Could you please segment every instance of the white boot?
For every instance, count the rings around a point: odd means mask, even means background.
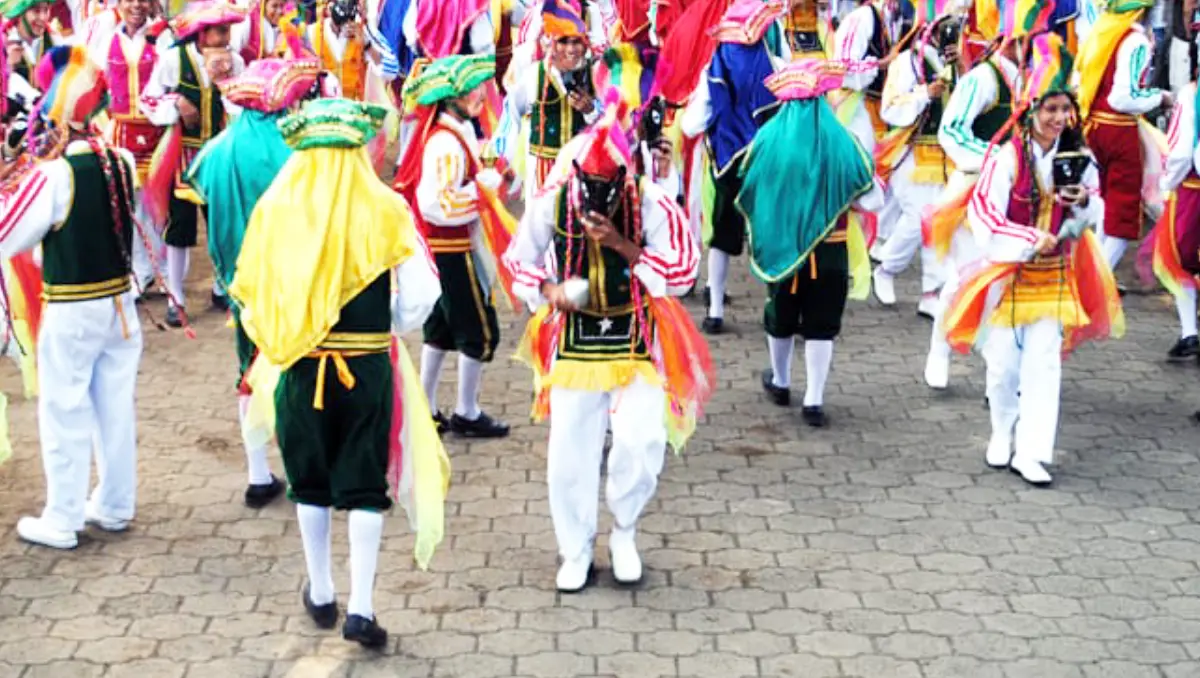
[[[894,276],[883,270],[882,266],[877,266],[873,272],[873,289],[876,297],[884,306],[891,306],[896,303],[896,299],[894,285]]]
[[[936,351],[930,351],[928,354],[924,372],[924,379],[929,387],[935,389],[942,390],[948,387],[950,364],[950,359],[948,355],[942,355]]]
[[[53,548],[67,550],[76,548],[78,544],[77,534],[72,531],[65,531],[59,530],[50,525],[43,517],[22,517],[17,524],[17,532],[21,539],[33,543]]]
[[[989,467],[997,469],[1002,469],[1008,466],[1012,458],[1012,439],[1008,437],[1002,437],[993,435],[988,446],[986,454],[986,462]]]
[[[586,587],[590,578],[592,570],[592,560],[589,556],[564,561],[558,571],[556,579],[556,589],[562,593],[578,593]]]
[[[1031,459],[1015,456],[1012,461],[1010,468],[1013,472],[1019,475],[1028,483],[1035,486],[1046,486],[1052,483],[1052,477],[1040,462],[1035,461]]]
[[[611,563],[614,579],[620,584],[630,585],[639,583],[643,575],[643,567],[636,545],[636,532],[634,528],[623,529],[614,526],[609,541]]]

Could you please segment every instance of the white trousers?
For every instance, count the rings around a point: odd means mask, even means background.
[[[131,249],[131,262],[134,276],[137,281],[144,283],[153,279],[154,275],[154,269],[150,254],[142,237],[144,234],[153,249],[154,261],[158,262],[159,267],[165,266],[165,260],[166,252],[161,235],[152,223],[145,209],[143,192],[139,189],[135,194],[136,218],[142,227],[142,231],[135,230],[133,234],[133,241]]]
[[[1016,329],[992,327],[982,349],[987,369],[987,393],[991,416],[993,441],[1015,444],[1015,458],[1047,463],[1052,463],[1058,421],[1061,378],[1062,334],[1058,320],[1046,319]]]
[[[47,303],[37,349],[39,386],[38,423],[48,495],[43,516],[56,530],[75,531],[83,529],[93,450],[96,458],[98,484],[90,500],[95,510],[109,519],[130,520],[134,516],[136,492],[136,438],[134,394],[143,339],[131,292],[118,297],[66,303]]]
[[[629,385],[609,392],[584,391],[554,388],[550,394],[550,429],[547,478],[550,511],[561,556],[569,561],[590,557],[597,529],[598,511],[597,502],[606,429],[611,425],[612,445],[608,455],[607,502],[617,528],[631,529],[654,494],[665,459],[666,431],[664,422],[665,394],[661,386],[650,386],[639,378]]]
[[[915,166],[915,160],[909,155],[893,175],[892,193],[900,211],[900,217],[895,223],[895,227],[878,253],[883,271],[896,276],[905,270],[919,249],[921,256],[922,280],[922,292],[927,293],[937,290],[942,284],[942,268],[932,248],[922,246],[922,232],[921,221],[924,210],[936,200],[943,190],[942,185],[912,182],[909,178]]]
[[[1168,67],[1168,78],[1171,91],[1176,94],[1191,80],[1191,67],[1189,42],[1171,36],[1169,40]]]

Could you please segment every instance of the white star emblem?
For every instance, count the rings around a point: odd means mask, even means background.
[[[143,135],[138,134],[136,138],[136,142],[140,145],[143,145],[147,143],[146,139],[147,138]]]
[[[613,323],[611,319],[607,318],[603,318],[599,323],[600,332],[602,335],[607,334],[608,331],[612,329]]]

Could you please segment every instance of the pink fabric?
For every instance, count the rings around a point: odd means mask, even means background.
[[[418,43],[425,56],[434,59],[455,55],[460,52],[464,38],[471,25],[489,8],[489,0],[418,0],[417,13],[417,27]]]
[[[110,86],[110,113],[126,115],[137,112],[137,102],[130,100],[131,91],[129,84],[131,73],[122,48],[119,35],[114,34],[110,47],[106,71],[106,79]],[[150,79],[156,58],[155,44],[146,40],[137,63],[138,89],[134,94],[140,96],[140,91]]]

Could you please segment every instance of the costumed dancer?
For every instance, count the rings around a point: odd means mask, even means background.
[[[985,459],[990,468],[1009,468],[1033,486],[1048,485],[1053,479],[1044,466],[1052,462],[1059,415],[1062,357],[1085,340],[1121,335],[1125,321],[1113,278],[1091,228],[1103,217],[1105,206],[1099,195],[1099,179],[1079,133],[1071,124],[1078,119],[1069,85],[1071,57],[1058,34],[1044,33],[1033,38],[1029,71],[1015,117],[1014,135],[988,154],[969,206],[969,218],[984,251],[983,268],[964,281],[944,318],[949,339],[959,351],[969,351],[985,325],[989,326],[981,346],[987,369],[987,393],[993,428]]]
[[[712,228],[708,255],[706,301],[708,308],[702,327],[707,334],[722,333],[729,261],[743,252],[746,232],[745,219],[733,203],[742,186],[741,169],[742,159],[756,133],[780,104],[764,84],[764,80],[789,60],[789,55],[781,58],[772,53],[766,36],[785,10],[782,0],[737,0],[712,31],[718,45],[680,123],[683,133],[689,137],[704,136],[711,164],[711,178],[715,194],[708,222]]]
[[[325,15],[319,21],[309,25],[307,29],[307,38],[312,50],[321,61],[324,70],[336,77],[343,97],[358,100],[363,100],[368,76],[368,65],[367,52],[370,46],[363,28],[359,0],[333,0],[324,6]]]
[[[905,270],[919,249],[921,265],[921,295],[917,309],[918,314],[932,319],[936,313],[938,293],[942,282],[941,268],[933,248],[922,245],[921,220],[925,210],[937,200],[954,169],[938,141],[937,135],[947,103],[960,75],[959,48],[961,17],[952,14],[937,16],[917,15],[917,22],[922,32],[911,48],[902,52],[889,64],[881,113],[884,121],[895,127],[877,146],[875,156],[880,174],[889,176],[893,195],[901,214],[891,236],[876,252],[880,263],[873,272],[873,289],[878,300],[887,307],[896,304],[895,277]]]
[[[943,261],[943,282],[936,309],[924,374],[927,385],[935,389],[945,389],[949,384],[951,350],[941,323],[941,314],[957,290],[960,278],[959,272],[975,263],[981,256],[966,219],[966,209],[987,150],[993,139],[1002,132],[1012,114],[1021,48],[1020,41],[1014,38],[1003,39],[999,45],[994,44],[995,32],[1000,28],[999,19],[994,23],[981,21],[980,7],[987,4],[987,0],[977,0],[974,10],[974,31],[993,42],[994,51],[982,55],[980,60],[956,85],[943,112],[937,139],[954,168],[941,197],[924,216],[922,226],[930,245]]]
[[[279,26],[280,20],[284,16],[286,0],[258,0],[251,5],[246,19],[231,28],[230,49],[241,55],[243,61],[247,64],[259,59],[282,55],[285,50],[285,46]]]
[[[824,410],[824,391],[832,363],[834,340],[840,332],[842,316],[850,290],[852,246],[860,248],[857,258],[866,262],[865,241],[852,244],[848,213],[852,205],[867,211],[880,207],[884,194],[874,179],[873,160],[849,130],[840,123],[823,95],[842,86],[845,70],[840,63],[817,58],[795,61],[767,79],[765,85],[783,104],[778,114],[760,130],[743,163],[743,185],[735,204],[746,215],[752,273],[769,287],[764,317],[771,366],[762,372],[762,388],[775,405],[790,406],[791,363],[797,334],[805,341],[806,388],[801,416],[810,427],[825,427],[829,421]]]
[[[131,152],[137,163],[138,186],[145,185],[152,155],[162,136],[162,129],[147,118],[139,108],[139,99],[150,79],[159,55],[172,40],[166,21],[153,16],[153,3],[149,0],[119,0],[115,24],[107,31],[97,28],[89,35],[88,52],[97,68],[104,72],[107,83],[111,86],[107,113],[112,122],[108,137],[112,143]],[[161,265],[165,252],[160,231],[162,224],[155,224],[146,208],[143,189],[139,188],[135,198],[137,220],[144,226],[145,241],[140,237],[133,239],[132,262],[136,296],[145,293],[155,281],[155,261]]]
[[[1152,264],[1152,273],[1143,271],[1143,278],[1157,277],[1174,296],[1179,317],[1181,339],[1167,352],[1168,360],[1180,361],[1200,357],[1200,342],[1197,338],[1197,276],[1200,272],[1200,176],[1197,172],[1200,160],[1197,143],[1196,110],[1197,84],[1193,81],[1182,88],[1175,106],[1168,135],[1169,148],[1163,175],[1160,180],[1160,188],[1164,193],[1171,192],[1164,214],[1142,248],[1150,250],[1147,257],[1139,256],[1139,263],[1148,258]]]
[[[492,299],[500,282],[495,262],[507,248],[514,222],[496,195],[503,179],[497,170],[482,165],[480,147],[472,122],[481,114],[485,103],[483,86],[495,76],[493,55],[450,56],[435,61],[405,83],[405,98],[412,97],[417,103],[418,130],[401,161],[394,186],[416,207],[417,219],[440,274],[441,298],[425,324],[420,377],[437,427],[471,439],[507,437],[509,426],[483,412],[479,404],[483,366],[492,361],[501,334]],[[458,351],[458,403],[448,419],[437,408],[437,386],[446,352]]]
[[[1171,92],[1143,86],[1152,63],[1153,44],[1149,28],[1149,11],[1155,0],[1111,0],[1080,47],[1075,67],[1079,81],[1079,105],[1087,141],[1099,165],[1101,188],[1105,206],[1102,242],[1106,259],[1115,270],[1129,243],[1141,237],[1143,223],[1143,187],[1146,170],[1139,130],[1138,117],[1161,107],[1170,108],[1174,104]]]
[[[240,74],[245,67],[241,57],[229,50],[230,26],[245,19],[246,10],[223,0],[206,0],[189,4],[186,11],[173,19],[171,26],[178,41],[159,56],[149,80],[142,91],[140,109],[154,125],[168,128],[148,174],[146,199],[151,218],[157,223],[165,223],[164,240],[167,246],[167,280],[169,304],[166,316],[167,324],[177,328],[183,325],[185,295],[183,284],[190,264],[190,248],[196,247],[199,215],[204,209],[194,194],[182,181],[183,173],[202,146],[225,127],[227,114],[235,114],[239,109],[224,100],[216,83]],[[210,300],[215,308],[227,310],[229,302],[215,280]]]
[[[207,206],[207,243],[218,281],[223,288],[228,288],[234,280],[237,260],[249,220],[257,202],[292,154],[278,127],[279,122],[291,106],[310,93],[317,81],[321,65],[314,59],[293,60],[265,58],[253,61],[240,76],[223,82],[221,88],[226,99],[244,110],[234,122],[204,146],[189,167],[185,179]],[[279,496],[285,487],[271,472],[267,457],[269,438],[249,425],[250,386],[244,377],[255,355],[255,348],[242,326],[239,306],[232,306],[238,364],[238,410],[247,462],[248,486],[244,495],[244,503],[250,508],[262,508]]]
[[[541,13],[542,31],[552,42],[546,57],[522,72],[508,88],[500,121],[491,143],[496,153],[510,168],[515,166],[522,120],[528,115],[530,132],[525,164],[524,203],[530,205],[540,190],[562,147],[600,116],[595,85],[586,55],[588,49],[587,28],[574,0],[545,0]]]
[[[55,0],[9,0],[0,6],[7,28],[6,41],[20,50],[9,50],[9,66],[12,72],[31,84],[33,71],[44,55],[53,47],[61,44],[63,40],[50,26],[51,7]],[[13,59],[14,52],[20,55],[20,59]]]
[[[260,353],[249,373],[256,400],[273,402],[275,411],[264,419],[274,425],[299,523],[308,575],[301,601],[318,627],[332,629],[339,616],[333,583],[330,539],[332,509],[348,511],[350,590],[342,636],[374,650],[385,647],[388,635],[375,618],[372,598],[385,512],[393,505],[388,486],[398,495],[415,523],[417,563],[425,568],[443,531],[443,506],[450,465],[436,434],[413,367],[403,346],[392,334],[417,327],[425,320],[440,294],[436,271],[422,244],[406,202],[378,179],[364,144],[379,130],[387,110],[344,99],[317,99],[280,122],[281,131],[294,153],[256,205],[246,231],[229,294],[241,305],[241,323]],[[275,371],[277,386],[265,377]]]
[[[0,223],[0,255],[6,258],[41,245],[44,307],[40,330],[35,333],[38,379],[38,426],[47,485],[46,505],[40,517],[22,517],[17,526],[18,536],[27,541],[59,549],[74,548],[86,521],[106,531],[124,531],[135,515],[137,454],[134,393],[143,340],[130,283],[130,247],[135,235],[133,193],[136,182],[135,162],[127,150],[109,147],[88,132],[90,119],[103,106],[106,84],[82,47],[57,47],[47,54],[34,73],[37,86],[47,93],[40,106],[41,115],[58,126],[29,140],[30,152],[3,169],[9,174]],[[88,490],[94,454],[99,481],[89,500]]]
[[[640,582],[643,570],[636,543],[636,522],[655,492],[668,443],[680,450],[715,382],[709,350],[682,306],[676,299],[695,283],[699,249],[676,202],[650,181],[635,175],[626,132],[618,123],[626,114],[610,95],[610,104],[598,124],[565,147],[544,191],[530,207],[504,260],[515,276],[514,293],[538,311],[529,322],[520,350],[535,372],[535,419],[550,416],[547,472],[550,512],[562,561],[555,580],[559,592],[578,592],[591,580],[597,522],[597,500],[606,429],[612,430],[606,497],[614,522],[609,544],[613,576],[619,584]],[[546,253],[552,253],[556,274],[543,267]]]

